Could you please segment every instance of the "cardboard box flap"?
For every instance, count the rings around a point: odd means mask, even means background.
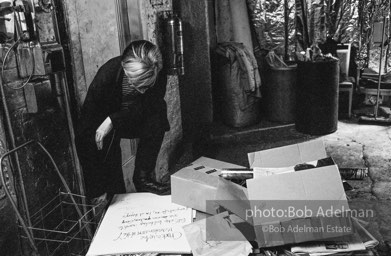
[[[199,158],[193,162],[192,162],[190,166],[197,165],[203,165],[208,167],[220,169],[227,168],[245,168],[245,167],[238,165],[213,159],[205,157],[201,157]]]
[[[222,169],[227,168],[245,168],[245,167],[225,162],[205,157],[200,157],[189,165],[189,166],[185,167],[186,169],[190,169],[214,176],[219,176],[221,173]]]
[[[181,205],[185,206],[204,212],[211,214],[216,213],[216,206],[211,203],[206,203],[215,200],[215,195],[217,190],[218,182],[219,177],[214,176],[199,172],[192,169],[188,169],[184,168],[175,173],[171,175],[171,190],[172,202]]]
[[[267,176],[257,179],[246,180],[249,200],[346,200],[346,196],[337,166],[333,165],[334,166],[329,166],[276,175]]]
[[[297,172],[302,177],[302,181],[305,185],[306,193],[306,197],[309,200],[336,200],[347,201],[346,195],[338,168],[335,164],[331,166],[319,167],[319,168],[304,170]]]
[[[211,177],[211,175],[206,174],[202,172],[196,171],[190,168],[184,168],[173,174],[171,175],[175,177],[175,178],[182,179],[192,182],[197,183],[201,183],[208,186],[215,188],[218,186],[218,177]]]
[[[323,140],[318,139],[312,141],[281,147],[250,153],[248,155],[249,163],[250,167],[282,167],[293,166],[297,164],[308,162],[328,157],[324,146]]]
[[[282,174],[247,180],[247,186],[248,196],[251,204],[251,208],[254,210],[262,206],[262,210],[269,209],[280,209],[285,212],[290,211],[290,209],[302,209],[307,208],[311,209],[309,218],[319,215],[321,209],[323,214],[327,211],[327,213],[342,212],[349,210],[349,206],[337,166],[333,165],[323,167]],[[295,217],[271,218],[265,218],[262,216],[254,216],[253,223],[256,225],[267,223],[279,219],[284,221]]]
[[[246,218],[246,214],[247,210],[251,208],[248,200],[247,189],[230,181],[220,178],[216,195],[216,203],[226,209],[235,214],[240,218],[252,224],[252,219]]]
[[[191,170],[203,173],[208,175],[215,176],[220,176],[220,175],[222,172],[222,170],[217,168],[210,167],[205,165],[192,165],[184,168],[185,169]]]

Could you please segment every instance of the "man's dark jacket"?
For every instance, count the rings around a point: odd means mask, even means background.
[[[168,131],[170,127],[167,117],[167,107],[164,98],[166,90],[167,76],[164,70],[160,71],[156,81],[153,87],[148,89],[145,93],[136,96],[127,109],[121,109],[122,93],[122,85],[124,73],[121,63],[121,56],[109,60],[99,69],[88,90],[81,112],[80,120],[77,129],[77,136],[85,136],[92,133],[95,134],[96,130],[109,115],[113,125],[113,129],[122,137],[129,138],[135,138],[134,131],[137,130],[141,132],[136,137],[147,137],[158,130]]]

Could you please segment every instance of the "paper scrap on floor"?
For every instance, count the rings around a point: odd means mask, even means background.
[[[183,226],[191,223],[193,218],[193,209],[172,203],[171,202],[171,196],[160,196],[149,193],[132,193],[128,194],[121,194],[115,195],[95,235],[86,256],[117,255],[143,253],[190,253],[191,250],[183,231]]]
[[[353,218],[353,222],[355,225],[357,234],[359,235],[366,248],[369,249],[375,248],[379,243],[379,241],[367,230],[364,227],[360,222],[361,222],[359,219]]]
[[[294,253],[308,253],[312,256],[328,255],[338,253],[345,252],[360,251],[364,251],[366,248],[361,240],[359,235],[356,233],[351,235],[339,237],[328,241],[319,241],[306,243],[302,245],[294,246],[290,249]]]

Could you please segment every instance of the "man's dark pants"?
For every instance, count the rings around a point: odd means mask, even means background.
[[[105,137],[102,150],[98,150],[95,141],[95,131],[90,131],[76,137],[76,146],[78,155],[83,171],[86,190],[86,196],[91,199],[99,196],[107,192],[109,196],[126,192],[122,169],[122,161],[120,144],[120,140],[122,136],[114,131],[111,132]],[[140,137],[140,131],[135,131],[131,133],[127,132],[127,138],[140,138],[137,149],[135,167],[133,178],[134,183],[141,178],[149,178],[153,177],[156,161],[164,136],[165,131],[156,131],[152,135]]]

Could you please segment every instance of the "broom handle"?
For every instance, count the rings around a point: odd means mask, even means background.
[[[375,110],[374,113],[376,119],[378,115],[379,101],[380,96],[381,80],[382,62],[383,56],[383,50],[384,38],[386,23],[386,17],[383,13],[383,21],[381,42],[380,55],[379,68],[378,79],[378,83],[377,94]]]

